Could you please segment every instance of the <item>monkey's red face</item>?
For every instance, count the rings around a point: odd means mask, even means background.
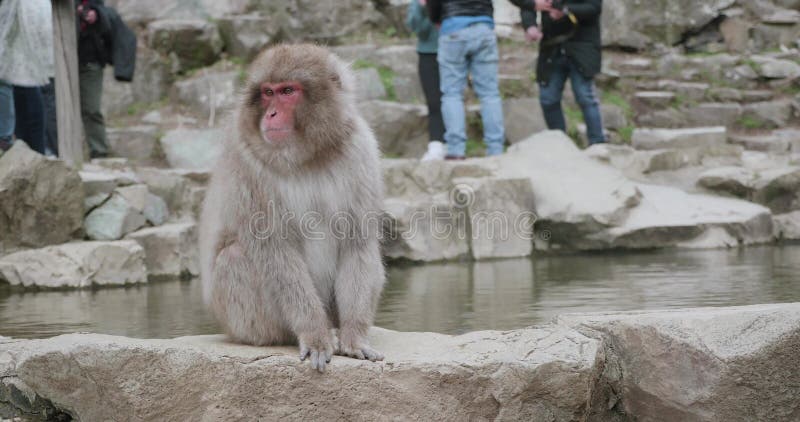
[[[295,134],[295,110],[298,104],[302,101],[304,94],[302,86],[299,82],[290,81],[278,83],[261,83],[261,104],[264,112],[259,125],[263,139],[271,143],[280,143],[289,139]]]

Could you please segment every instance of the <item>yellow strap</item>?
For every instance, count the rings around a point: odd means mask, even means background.
[[[568,17],[574,26],[578,24],[578,20],[576,16],[571,12],[568,11],[567,13]]]

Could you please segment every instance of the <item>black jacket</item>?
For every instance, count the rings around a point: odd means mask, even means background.
[[[565,17],[557,21],[552,20],[548,13],[542,13],[541,25],[544,36],[541,42],[537,68],[537,80],[544,83],[548,82],[552,69],[550,65],[553,55],[561,47],[586,78],[592,78],[601,71],[602,62],[600,21],[602,9],[602,0],[564,0],[567,10],[577,18],[577,25],[574,29],[574,34],[566,41],[557,45],[548,45],[549,41],[561,35],[568,34],[573,31],[573,25],[569,19]],[[510,0],[521,9],[521,14],[523,27],[527,30],[531,26],[536,25],[536,14],[532,0]]]
[[[125,25],[117,11],[110,7],[105,6],[103,0],[88,0],[87,6],[97,12],[98,18],[94,24],[90,25],[86,24],[82,25],[82,18],[78,15],[77,20],[79,34],[78,45],[79,64],[94,63],[101,65],[112,64],[114,69],[115,80],[128,82],[132,81],[135,69],[137,42],[136,37],[132,30]],[[83,1],[79,0],[79,5]]]
[[[430,19],[435,23],[440,23],[447,18],[457,16],[486,16],[493,17],[493,6],[491,0],[428,0],[426,5]]]

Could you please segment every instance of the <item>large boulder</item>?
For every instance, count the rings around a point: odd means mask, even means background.
[[[178,59],[178,69],[185,71],[209,65],[217,61],[222,50],[223,44],[217,27],[214,23],[204,20],[186,20],[166,19],[152,22],[147,26],[149,46],[160,53],[167,55],[175,55]]]
[[[201,336],[167,340],[143,340],[95,334],[71,334],[50,339],[0,344],[0,373],[3,386],[13,383],[27,393],[20,397],[48,399],[80,420],[103,420],[133,417],[145,420],[216,420],[246,418],[256,415],[266,419],[351,420],[547,420],[557,422],[579,420],[585,415],[599,356],[599,342],[568,329],[550,326],[502,332],[488,331],[453,336],[431,333],[402,333],[373,328],[369,342],[386,355],[385,361],[376,363],[335,356],[324,374],[317,374],[308,363],[299,361],[295,347],[255,347],[231,344],[222,336]],[[253,391],[258,391],[258,400],[253,400]]]
[[[63,161],[47,158],[33,151],[23,142],[15,142],[12,148],[0,157],[0,234],[0,255],[19,248],[38,247],[66,242],[82,230],[84,209],[84,193],[83,184],[77,171],[67,166]]]
[[[173,168],[207,170],[211,168],[221,152],[222,144],[225,134],[221,129],[176,129],[167,132],[160,141],[168,163]]]
[[[785,213],[796,210],[800,210],[800,167],[784,167],[770,168],[756,171],[748,168],[736,167],[723,167],[709,170],[701,174],[697,181],[697,185],[712,191],[726,194],[757,202],[766,206],[776,213]]]
[[[387,198],[383,204],[388,218],[384,224],[383,255],[391,259],[401,259],[428,262],[457,259],[469,256],[469,242],[467,238],[467,217],[465,211],[452,203],[446,194],[431,195],[420,195],[416,197]]]
[[[542,113],[541,106],[538,99],[534,98],[513,98],[503,101],[503,107],[506,137],[512,144],[523,140],[536,133],[547,130],[547,126]]]
[[[40,249],[22,251],[0,258],[0,279],[12,285],[27,288],[83,288],[104,285],[121,285],[147,282],[144,249],[133,241],[115,241],[113,242],[79,242],[47,247]]]
[[[537,224],[546,222],[554,236],[554,240],[578,237],[619,224],[625,220],[630,209],[638,204],[640,197],[638,189],[617,170],[597,162],[580,151],[568,136],[559,131],[550,131],[540,133],[510,147],[507,153],[495,159],[497,165],[496,176],[507,178],[527,178],[531,181],[535,203],[535,212],[538,218]]]
[[[777,239],[792,240],[800,240],[800,211],[795,211],[790,213],[775,215],[773,219],[775,234]]]
[[[428,134],[427,107],[423,105],[374,100],[360,103],[359,108],[362,114],[373,130],[383,153],[389,156],[402,157],[420,157],[427,148]]]
[[[667,247],[700,248],[713,248],[732,247],[744,244],[766,243],[773,240],[772,218],[770,210],[763,206],[740,200],[700,194],[689,194],[679,189],[665,186],[639,184],[638,188],[642,194],[641,203],[630,211],[628,218],[621,224],[598,232],[581,239],[565,239],[574,249],[597,250],[617,248],[630,249],[645,249]]]
[[[126,239],[135,240],[144,248],[148,273],[152,278],[168,278],[189,277],[199,275],[199,267],[197,247],[197,239],[196,224],[191,223],[178,223],[143,229],[127,235]]]
[[[800,393],[800,356],[796,352],[800,346],[800,304],[773,304],[741,307],[688,309],[646,312],[562,315],[556,322],[574,328],[590,337],[601,339],[606,347],[605,365],[601,380],[610,387],[611,395],[596,398],[638,421],[793,421],[800,412],[800,403],[795,399]]]

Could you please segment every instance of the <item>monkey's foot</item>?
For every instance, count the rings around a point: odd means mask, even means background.
[[[324,373],[326,364],[330,363],[333,354],[334,344],[333,337],[330,332],[327,330],[318,334],[300,335],[298,340],[299,344],[300,352],[299,356],[301,361],[309,358],[312,368]]]
[[[362,360],[379,361],[383,360],[384,356],[379,352],[372,348],[365,340],[349,341],[344,341],[340,339],[338,348],[335,354]]]

